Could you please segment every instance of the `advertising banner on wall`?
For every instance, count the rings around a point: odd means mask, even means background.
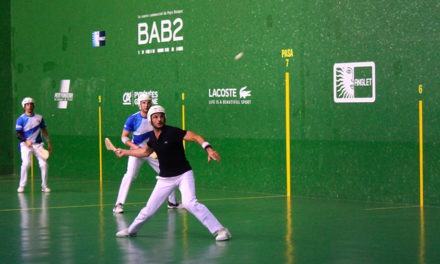
[[[353,63],[334,63],[334,102],[339,103],[370,103],[374,102],[376,97],[375,74],[375,62],[355,62]]]
[[[138,22],[137,26],[138,32],[138,49],[137,51],[138,55],[148,55],[164,53],[182,52],[184,49],[183,42],[184,38],[183,31],[184,24],[183,17],[183,10],[169,10],[158,12],[138,15]]]

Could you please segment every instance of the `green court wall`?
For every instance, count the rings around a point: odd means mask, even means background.
[[[418,204],[420,199],[419,100],[423,105],[423,145],[424,203],[430,205],[439,205],[439,125],[438,81],[439,63],[438,41],[440,14],[435,11],[439,4],[434,1],[286,1],[125,1],[28,1],[18,0],[11,3],[12,77],[13,120],[22,113],[20,102],[23,97],[30,96],[36,99],[36,111],[44,115],[54,146],[54,152],[50,160],[50,177],[100,179],[99,120],[103,138],[108,137],[121,147],[119,139],[125,118],[139,110],[133,102],[138,92],[153,91],[155,101],[167,109],[168,124],[191,130],[207,138],[222,156],[222,163],[207,163],[204,151],[194,143],[186,143],[186,151],[195,172],[198,188],[212,188],[264,193],[287,194],[286,111],[289,119],[291,195],[316,197]],[[116,159],[110,152],[102,150],[103,179],[118,182],[125,171],[126,159]],[[92,47],[92,34],[96,31],[105,31],[105,46]],[[152,170],[145,165],[137,181],[154,181]],[[61,80],[70,80],[69,91],[61,94]],[[14,150],[15,174],[19,172],[19,152]],[[67,109],[58,108],[60,98],[67,100]],[[356,91],[345,99],[340,91],[349,91]],[[290,93],[286,100],[286,82]],[[338,75],[337,70],[344,70],[345,75]],[[373,102],[355,102],[365,99]]]
[[[0,24],[2,25],[0,28],[0,91],[1,94],[0,99],[0,108],[2,113],[0,116],[0,133],[3,137],[0,141],[0,147],[2,150],[0,153],[0,175],[7,175],[13,173],[13,163],[11,162],[13,159],[13,134],[14,130],[10,128],[13,126],[12,91],[11,87],[12,83],[11,74],[11,11],[10,1],[0,1]]]

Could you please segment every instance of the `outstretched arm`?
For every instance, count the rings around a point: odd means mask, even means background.
[[[150,155],[153,151],[154,150],[147,145],[146,146],[145,148],[129,149],[125,149],[117,148],[115,151],[115,155],[120,158],[126,156],[142,157],[146,157]]]
[[[213,149],[211,145],[201,136],[193,132],[189,131],[188,130],[184,138],[183,139],[187,141],[196,142],[198,143],[207,151],[208,155],[208,162],[210,162],[212,158],[213,159],[219,162],[220,162],[221,159],[219,154],[215,151]]]

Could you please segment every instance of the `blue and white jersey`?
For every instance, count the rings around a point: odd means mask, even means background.
[[[139,111],[128,118],[124,125],[124,130],[130,132],[133,134],[132,139],[133,143],[141,147],[145,147],[147,142],[149,138],[153,133],[153,127],[148,121],[147,117],[143,117]]]
[[[35,113],[31,116],[29,116],[24,113],[16,120],[16,131],[23,131],[24,137],[28,140],[29,140],[33,143],[40,143],[42,142],[41,133],[41,128],[46,128],[46,126],[43,117],[40,115]]]

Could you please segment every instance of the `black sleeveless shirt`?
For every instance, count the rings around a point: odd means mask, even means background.
[[[179,128],[165,125],[162,129],[162,132],[157,140],[156,135],[155,137],[154,132],[150,137],[148,142],[148,146],[154,149],[158,157],[159,163],[159,176],[164,177],[171,177],[179,175],[184,173],[192,169],[189,163],[186,158],[184,149],[183,144],[183,139],[187,132]]]

